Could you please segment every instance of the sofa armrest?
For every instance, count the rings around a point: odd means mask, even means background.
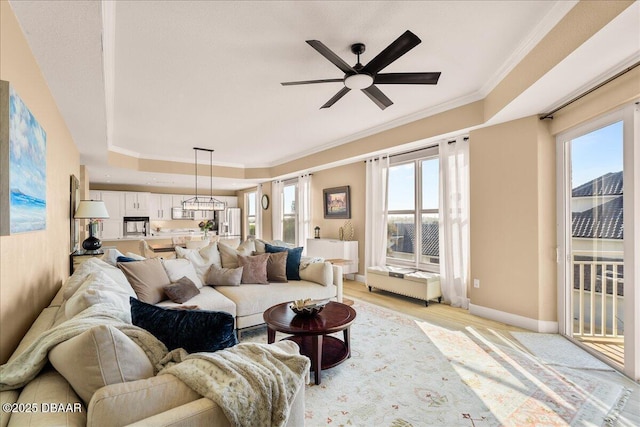
[[[210,400],[206,398],[199,399],[128,425],[128,427],[137,427],[152,426],[156,427],[209,426],[223,427],[230,426],[230,424],[220,407]],[[301,385],[291,403],[288,421],[285,427],[297,427],[305,425],[305,386]]]
[[[210,400],[206,398],[201,398],[193,401],[128,425],[128,427],[142,427],[146,426],[163,427],[194,426],[209,426],[226,427],[231,425],[220,407]]]
[[[336,298],[337,302],[343,302],[343,271],[342,266],[338,265],[332,265],[333,275],[333,284],[336,286],[337,290]]]
[[[87,422],[87,426],[102,426],[127,425],[199,399],[202,397],[173,375],[160,375],[152,378],[135,381],[110,385],[100,388],[93,396],[89,404]]]

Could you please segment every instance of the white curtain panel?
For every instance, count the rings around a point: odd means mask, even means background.
[[[441,191],[440,196],[440,225],[439,229],[440,251],[440,273],[443,298],[455,307],[468,308],[467,289],[469,278],[469,186],[469,142],[460,136],[453,144],[443,140],[439,146]]]
[[[262,205],[262,194],[263,196],[262,188],[262,184],[259,184],[257,187],[255,199],[256,206],[255,207],[256,211],[255,226],[255,237],[261,239],[262,237],[262,217],[263,219],[262,210],[263,212]]]
[[[388,156],[382,156],[366,160],[366,184],[365,229],[365,267],[376,266],[384,266],[386,262],[387,240],[387,178],[389,166],[389,160]]]
[[[283,240],[283,195],[284,181],[272,181],[272,204],[271,202],[272,209],[272,240]]]
[[[305,248],[302,252],[306,253],[306,243],[307,239],[311,236],[310,232],[311,216],[311,175],[306,174],[298,179],[297,192],[298,190],[297,199],[298,204],[297,227],[297,234],[298,246],[303,246]]]

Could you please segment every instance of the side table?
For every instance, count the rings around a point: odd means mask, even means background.
[[[70,274],[73,274],[76,268],[81,264],[92,257],[101,256],[105,253],[101,250],[90,252],[78,250],[70,254]]]
[[[263,317],[268,328],[268,343],[274,343],[276,332],[281,332],[293,335],[286,338],[292,340],[300,346],[300,353],[311,359],[311,368],[314,372],[316,385],[321,383],[321,370],[336,366],[351,356],[350,347],[350,327],[356,317],[356,311],[348,305],[336,302],[329,302],[321,312],[313,316],[297,315],[289,308],[289,303],[282,303],[265,310]],[[327,334],[343,331],[343,341]]]

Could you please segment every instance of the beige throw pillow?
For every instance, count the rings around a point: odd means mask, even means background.
[[[138,380],[152,377],[154,373],[153,366],[143,350],[122,332],[112,326],[103,325],[92,328],[74,337],[55,346],[49,353],[49,360],[56,370],[67,380],[78,395],[87,405],[96,391],[106,385]]]
[[[242,277],[243,267],[239,267],[234,269],[228,268],[219,268],[213,265],[210,269],[207,277],[206,282],[208,285],[217,286],[239,286],[241,282]]]
[[[141,261],[118,263],[118,267],[123,271],[129,282],[136,293],[139,300],[151,304],[155,304],[165,299],[164,287],[170,284],[171,282],[161,262],[158,258],[151,258]]]
[[[273,253],[268,253],[269,257],[267,263],[267,278],[269,282],[288,282],[286,274],[286,264],[288,252],[284,250],[283,252]]]
[[[333,282],[333,272],[332,265],[328,262],[324,262],[320,263],[312,263],[303,269],[299,269],[300,279],[313,282],[320,284],[324,286],[330,286]]]
[[[246,242],[242,244],[235,249],[232,247],[222,242],[218,242],[218,248],[219,250],[223,268],[239,268],[238,255],[248,256],[252,254],[255,249],[255,244],[245,244]]]
[[[267,273],[267,263],[269,258],[269,254],[263,254],[251,256],[238,255],[238,260],[239,264],[243,269],[241,283],[246,284],[268,284]]]

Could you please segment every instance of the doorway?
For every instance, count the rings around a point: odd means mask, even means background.
[[[637,327],[638,299],[634,282],[637,254],[634,243],[638,232],[633,220],[639,212],[634,207],[637,202],[634,192],[634,178],[638,168],[634,161],[634,116],[638,114],[634,105],[599,118],[558,136],[558,222],[560,331],[567,337],[587,349],[601,359],[633,377],[638,368]]]

